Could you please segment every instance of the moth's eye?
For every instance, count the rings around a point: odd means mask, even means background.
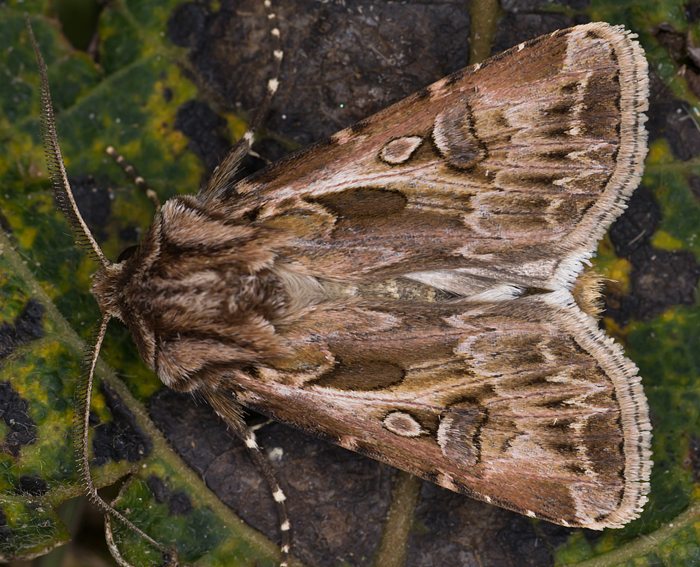
[[[121,263],[123,261],[132,257],[135,253],[138,248],[138,246],[136,245],[132,245],[123,250],[120,254],[117,259],[117,263]]]

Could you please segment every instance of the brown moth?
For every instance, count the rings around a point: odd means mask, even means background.
[[[237,160],[229,156],[198,195],[171,198],[160,207],[146,236],[130,256],[113,264],[103,257],[92,288],[104,316],[98,348],[110,317],[126,323],[143,358],[168,387],[205,397],[233,430],[243,435],[242,407],[250,408],[450,489],[505,508],[562,525],[597,529],[621,527],[640,514],[649,490],[651,430],[647,405],[636,367],[597,325],[598,280],[582,272],[597,244],[639,183],[646,153],[647,64],[641,47],[623,27],[593,22],[539,37],[445,78],[377,114],[242,181],[230,181]],[[274,500],[285,500],[278,488]]]

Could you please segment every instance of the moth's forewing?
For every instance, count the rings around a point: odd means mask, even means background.
[[[549,288],[570,284],[580,260],[592,256],[597,243],[639,182],[646,153],[647,64],[642,49],[624,30],[604,24],[589,24],[534,39],[476,66],[460,71],[336,135],[324,144],[283,160],[235,187],[235,194],[247,198],[230,201],[230,216],[241,217],[255,211],[259,218],[289,224],[291,214],[302,218],[294,228],[303,238],[292,252],[314,274],[353,278],[365,274],[407,273],[459,266],[463,271],[490,280]]]
[[[440,81],[313,148],[292,157],[225,191],[167,202],[134,264],[142,277],[125,282],[125,313],[140,310],[138,324],[130,323],[145,356],[167,384],[239,402],[439,484],[523,513],[566,525],[594,528],[619,527],[638,515],[646,499],[650,469],[650,428],[647,407],[636,368],[576,303],[571,290],[587,259],[640,180],[646,148],[647,66],[641,47],[621,28],[597,22],[546,35]]]

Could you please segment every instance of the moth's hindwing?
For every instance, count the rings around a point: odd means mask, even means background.
[[[593,528],[618,527],[637,517],[646,499],[651,464],[649,414],[636,368],[578,305],[571,292],[585,262],[640,180],[646,149],[647,65],[641,48],[624,29],[596,22],[543,36],[448,77],[328,140],[213,196],[174,199],[166,203],[139,260],[139,270],[161,274],[166,291],[153,298],[134,328],[142,352],[166,383],[182,389],[217,388],[234,391],[239,402],[444,486],[528,515],[565,525]]]

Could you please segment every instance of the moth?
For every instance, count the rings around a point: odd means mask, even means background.
[[[640,181],[646,152],[647,64],[642,48],[624,27],[593,22],[544,35],[451,75],[320,143],[235,183],[232,178],[241,154],[230,154],[199,194],[172,198],[160,206],[143,241],[114,263],[104,257],[77,210],[60,156],[46,83],[44,101],[54,185],[65,213],[101,262],[91,288],[104,316],[92,365],[111,317],[128,326],[143,360],[168,387],[202,396],[251,449],[258,447],[242,420],[243,407],[251,409],[473,498],[564,526],[598,529],[622,527],[640,514],[649,492],[651,425],[637,368],[596,324],[599,280],[584,270],[598,243]],[[275,501],[286,499],[278,486]]]

